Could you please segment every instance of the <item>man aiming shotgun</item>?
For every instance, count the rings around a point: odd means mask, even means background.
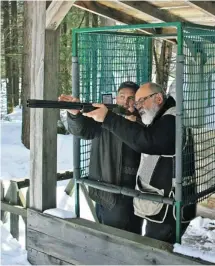
[[[134,189],[135,187],[137,170],[140,162],[140,154],[130,148],[117,137],[105,129],[102,128],[102,123],[97,122],[90,118],[83,116],[80,110],[68,110],[68,128],[70,133],[83,139],[92,140],[91,152],[89,170],[89,179],[126,187]],[[89,187],[89,195],[96,203],[96,211],[98,219],[100,223],[139,234],[142,232],[142,219],[134,215],[133,202],[133,198],[104,191]],[[123,82],[119,87],[115,106],[109,105],[115,113],[124,115],[127,114],[133,115],[131,119],[134,120],[137,115],[138,115],[134,108],[134,96],[139,87],[138,85],[132,82]],[[79,103],[78,99],[68,95],[61,95],[58,101],[67,101],[73,103]]]
[[[70,133],[83,139],[92,140],[91,152],[89,170],[89,180],[99,181],[128,188],[135,189],[136,177],[137,170],[140,162],[140,153],[136,152],[114,135],[107,130],[102,128],[102,123],[99,123],[90,118],[83,116],[82,114],[96,109],[91,103],[80,103],[78,99],[70,95],[61,95],[58,102],[56,101],[28,100],[27,106],[31,108],[52,108],[67,109],[68,113],[68,128]],[[133,198],[126,196],[112,193],[89,187],[89,195],[96,203],[96,211],[99,222],[104,224],[135,233],[141,234],[142,230],[142,218],[138,217],[134,215]],[[116,104],[105,104],[107,108],[117,114],[125,117],[135,123],[140,121],[137,118],[139,114],[135,111],[134,104],[134,96],[139,87],[136,83],[128,81],[122,83],[119,87],[116,99]]]

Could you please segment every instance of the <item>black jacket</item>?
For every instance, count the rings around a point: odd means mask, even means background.
[[[118,116],[109,110],[102,126],[119,138],[126,144],[137,152],[152,155],[167,155],[167,157],[161,157],[157,163],[152,175],[151,181],[151,185],[159,189],[164,189],[164,195],[168,196],[172,188],[172,179],[175,178],[175,158],[168,157],[175,154],[175,135],[176,131],[175,126],[175,115],[168,115],[162,116],[166,111],[175,105],[175,100],[171,97],[169,97],[166,102],[157,115],[150,126],[144,127],[137,123],[132,123],[122,117]],[[193,176],[195,171],[194,160],[194,154],[192,137],[189,132],[189,142],[183,154],[183,177]],[[195,206],[192,206],[192,210],[188,208],[184,208],[184,215],[186,220],[195,216]],[[165,209],[163,208],[160,213],[155,216],[157,217],[149,217],[154,220],[162,220]],[[169,208],[169,212],[166,221],[168,224],[173,219],[172,208]],[[185,144],[186,138],[186,134],[185,133],[183,141]]]
[[[102,128],[102,123],[95,122],[93,119],[85,117],[80,114],[74,116],[68,113],[68,126],[70,133],[83,139],[88,140],[92,140],[89,170],[89,179],[99,181],[103,181],[107,183],[135,188],[136,179],[136,175],[140,161],[140,154],[123,143],[120,138],[111,133],[109,130]],[[99,190],[93,188],[89,188],[89,196],[96,202],[101,204],[107,208],[111,209],[116,203],[119,197],[115,194]]]

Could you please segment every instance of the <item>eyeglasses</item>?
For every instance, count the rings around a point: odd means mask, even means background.
[[[146,100],[159,93],[154,93],[145,97],[140,98],[137,102],[134,103],[134,106],[137,107],[140,105],[143,105]]]

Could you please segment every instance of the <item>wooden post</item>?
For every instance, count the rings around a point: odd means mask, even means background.
[[[19,215],[18,215],[11,213],[10,214],[10,232],[12,236],[18,240],[19,240]],[[10,204],[14,205],[18,205],[18,187],[16,183],[16,182],[11,181],[10,188]]]
[[[4,201],[5,195],[4,197],[5,192],[4,185],[3,187],[3,183],[4,182],[0,181],[0,191],[1,195],[0,193],[1,201]],[[1,211],[1,219],[4,224],[5,222],[6,224],[7,220],[8,213],[4,211]]]
[[[49,109],[31,109],[30,116],[30,159],[31,163],[30,178],[30,207],[42,211],[47,209],[56,207],[56,190],[57,156],[57,110]],[[31,69],[31,99],[42,99],[57,100],[58,92],[58,82],[57,78],[58,74],[59,42],[59,30],[55,31],[49,30],[45,31],[46,19],[46,1],[33,1],[32,3],[34,11],[32,21],[32,46]]]

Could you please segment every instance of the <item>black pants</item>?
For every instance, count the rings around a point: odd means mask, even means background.
[[[156,223],[149,221],[148,220],[146,225],[145,232],[145,236],[156,239],[162,241],[167,242],[171,244],[174,244],[176,241],[176,232],[175,221],[172,222],[175,224],[172,224]],[[182,234],[184,233],[189,223],[183,224],[182,225]]]
[[[143,219],[135,215],[134,214],[133,202],[133,198],[129,198],[125,197],[122,196],[119,201],[117,201],[116,205],[110,210],[105,208],[101,205],[100,204],[96,204],[96,212],[98,219],[100,223],[120,229],[135,233],[141,235],[142,231],[142,223]]]

